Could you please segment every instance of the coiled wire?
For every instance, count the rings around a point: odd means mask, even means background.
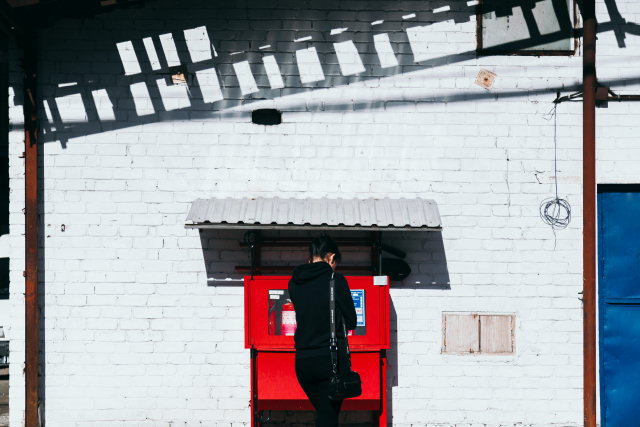
[[[571,220],[571,204],[565,199],[558,198],[557,148],[557,103],[554,106],[545,117],[550,116],[547,120],[554,119],[554,166],[555,188],[555,197],[546,199],[541,202],[539,211],[541,219],[547,224],[551,226],[553,230],[566,228],[569,224]]]
[[[545,199],[540,206],[540,216],[543,221],[555,229],[563,229],[567,227],[571,220],[571,206],[567,200],[556,197],[554,198]]]

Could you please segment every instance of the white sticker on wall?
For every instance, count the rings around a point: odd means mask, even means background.
[[[298,67],[301,81],[303,84],[310,83],[322,80],[325,78],[316,49],[312,46],[311,48],[301,49],[296,51],[296,60]]]
[[[373,276],[373,285],[376,286],[387,286],[389,281],[388,276]]]
[[[345,76],[357,74],[365,71],[365,68],[355,45],[352,41],[343,41],[345,42],[334,43],[334,47],[342,73]]]

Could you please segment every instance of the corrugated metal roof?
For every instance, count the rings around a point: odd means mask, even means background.
[[[434,200],[422,199],[303,199],[260,198],[228,199],[198,199],[193,202],[187,217],[187,228],[215,228],[302,229],[316,228],[349,229],[441,230],[441,220],[437,205]]]

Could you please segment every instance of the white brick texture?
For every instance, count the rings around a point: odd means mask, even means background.
[[[557,173],[554,169],[554,121],[547,116],[558,90],[563,96],[579,90],[582,56],[476,56],[476,11],[473,2],[441,1],[254,1],[228,2],[160,0],[82,20],[66,19],[40,31],[39,83],[43,168],[43,334],[45,421],[51,427],[249,426],[249,352],[243,346],[243,287],[224,278],[239,279],[234,266],[248,263],[248,252],[238,246],[243,234],[235,231],[202,232],[183,228],[190,202],[199,197],[428,198],[437,201],[443,220],[443,233],[386,233],[383,239],[407,252],[413,272],[405,281],[393,283],[389,383],[389,426],[582,426],[582,270],[581,103],[562,103],[557,108]],[[10,93],[11,261],[11,426],[23,425],[24,170],[19,50],[13,50]],[[515,355],[442,355],[442,312],[510,313],[516,316]],[[639,182],[640,147],[635,140],[638,104],[613,103],[598,112],[598,182]],[[640,93],[637,77],[640,37],[628,34],[623,48],[611,30],[599,34],[599,77],[619,93]],[[554,195],[556,179],[560,196],[572,203],[573,217],[568,229],[554,231],[539,218],[539,203]],[[283,112],[281,126],[251,124],[251,110],[275,107]],[[304,261],[304,251],[265,253],[265,263]],[[627,22],[640,22],[637,1],[619,0],[616,5]],[[482,68],[498,75],[489,91],[473,84]],[[346,250],[352,263],[366,264],[369,256]],[[597,0],[600,21],[609,20],[604,1]],[[123,64],[118,46],[131,47]],[[184,82],[171,76],[184,71]]]

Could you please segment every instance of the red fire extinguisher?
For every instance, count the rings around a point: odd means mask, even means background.
[[[289,336],[293,336],[297,327],[295,313],[293,304],[290,300],[286,300],[288,301],[282,305],[281,320],[281,331],[282,335]]]

